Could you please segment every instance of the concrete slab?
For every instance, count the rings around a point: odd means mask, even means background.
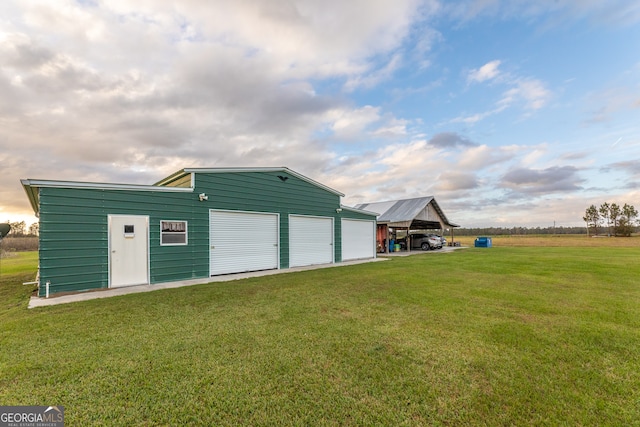
[[[196,279],[144,285],[140,285],[91,291],[46,298],[32,296],[29,303],[28,308],[34,308],[97,299],[137,293],[148,292],[164,289],[169,289],[208,283],[233,281],[248,278],[258,277],[319,269],[346,266],[387,260],[387,258],[370,259],[349,261],[338,263],[309,266],[275,270],[269,270],[209,277]]]

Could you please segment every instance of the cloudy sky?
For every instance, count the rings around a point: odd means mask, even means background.
[[[184,167],[285,166],[345,193],[344,204],[434,195],[449,219],[466,227],[579,225],[587,205],[607,201],[640,205],[640,3],[636,0],[323,0],[135,0],[3,0],[0,4],[0,219],[35,221],[19,179],[24,178],[150,184]]]

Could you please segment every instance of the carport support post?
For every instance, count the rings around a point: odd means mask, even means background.
[[[390,250],[390,234],[388,225],[385,225],[384,228],[386,238],[385,241],[385,253],[388,254],[389,254]]]

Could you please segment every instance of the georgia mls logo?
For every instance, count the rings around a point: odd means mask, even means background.
[[[64,427],[64,407],[60,406],[0,406],[0,427]]]
[[[56,413],[62,415],[63,413],[63,412],[59,407],[55,406],[50,406],[44,411],[45,415],[46,413],[52,411],[56,411],[53,413]]]

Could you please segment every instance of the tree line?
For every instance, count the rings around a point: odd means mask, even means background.
[[[11,226],[9,236],[13,237],[17,237],[38,236],[39,234],[39,224],[40,223],[36,222],[32,224],[27,228],[26,221],[15,222],[7,221],[5,222]]]
[[[460,236],[481,236],[486,235],[490,236],[507,235],[551,235],[558,234],[567,235],[569,234],[574,235],[585,234],[585,227],[581,226],[577,227],[567,227],[563,226],[551,227],[521,227],[488,227],[466,228],[456,228],[453,234]]]
[[[586,209],[583,219],[587,226],[587,235],[591,229],[596,236],[603,230],[610,236],[624,236],[629,237],[634,232],[638,216],[638,212],[634,206],[626,203],[621,207],[615,203],[610,204],[606,202],[597,207],[593,204]]]

